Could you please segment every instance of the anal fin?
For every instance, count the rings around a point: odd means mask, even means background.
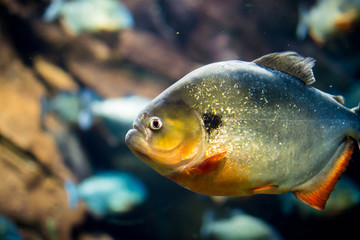
[[[351,138],[347,138],[345,144],[333,165],[328,171],[326,175],[321,178],[319,183],[313,184],[309,187],[311,189],[306,189],[292,192],[298,199],[314,208],[319,210],[324,209],[326,202],[328,199],[342,173],[345,171],[351,158],[354,148],[354,142]]]

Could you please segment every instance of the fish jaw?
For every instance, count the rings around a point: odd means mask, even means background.
[[[180,150],[184,148],[184,146],[180,146],[167,152],[165,151],[161,152],[155,151],[155,152],[150,148],[148,143],[148,139],[145,128],[138,125],[134,124],[134,129],[130,129],[126,135],[125,142],[132,152],[140,159],[151,167],[161,175],[165,176],[173,174],[182,171],[183,169],[198,163],[204,153],[203,146],[200,144],[196,150],[194,156],[186,159],[181,159],[180,154],[175,154],[170,151],[175,150]],[[158,157],[162,155],[161,159]],[[175,162],[174,159],[178,159]],[[167,159],[166,154],[168,157]]]
[[[170,173],[172,173],[172,171],[164,170],[165,168],[155,161],[150,156],[149,147],[146,140],[146,136],[145,132],[141,131],[140,128],[135,125],[135,128],[128,131],[125,138],[125,142],[132,152],[140,159],[151,167],[156,171],[162,175],[163,175],[163,172]]]
[[[145,162],[144,157],[147,161],[148,160],[147,153],[147,144],[145,140],[146,137],[145,136],[138,128],[133,128],[135,129],[130,129],[127,133],[125,138],[125,142],[132,152],[138,157]]]

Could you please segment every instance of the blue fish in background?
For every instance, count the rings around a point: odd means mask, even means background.
[[[72,209],[76,210],[78,206],[78,203],[79,199],[77,187],[75,183],[71,180],[66,180],[64,183],[64,188],[66,192],[68,201],[68,206]]]
[[[309,10],[305,5],[300,5],[299,10],[299,20],[296,32],[297,38],[300,40],[304,40],[308,34],[319,46],[323,46],[325,43],[334,38],[344,37],[344,35],[348,34],[355,29],[360,19],[360,0],[317,0],[315,4]]]
[[[109,171],[96,174],[86,179],[78,185],[77,190],[79,199],[83,200],[90,212],[99,217],[109,215],[120,214],[128,212],[137,206],[144,203],[148,196],[147,189],[140,179],[129,173],[120,171]]]
[[[19,233],[19,232],[15,224],[7,218],[4,216],[0,215],[0,239],[3,240],[23,240],[23,239]]]
[[[270,225],[266,222],[256,217],[249,215],[238,209],[233,209],[228,218],[224,218],[216,219],[214,211],[206,211],[203,216],[203,220],[200,232],[201,239],[228,240],[257,240],[261,239],[266,240],[281,240],[282,238],[277,231]]]
[[[150,99],[144,97],[133,95],[117,98],[103,99],[90,89],[84,89],[77,92],[61,92],[52,99],[42,99],[42,113],[43,117],[50,112],[54,112],[64,122],[77,125],[80,129],[85,131],[90,129],[94,124],[99,123],[104,126],[107,134],[106,139],[110,145],[116,145],[123,142],[128,129],[132,127],[133,119],[137,116],[139,111],[149,103]]]
[[[134,26],[134,21],[131,13],[126,6],[115,0],[76,0],[72,1],[58,0],[53,0],[52,2],[46,10],[43,17],[45,21],[50,22],[55,20],[60,17],[62,17],[62,23],[64,27],[70,34],[77,35],[83,32],[97,32],[102,30],[109,31],[116,31],[131,28]]]
[[[91,116],[96,119],[99,119],[107,128],[110,133],[115,137],[117,141],[124,141],[124,137],[128,129],[128,127],[132,127],[133,121],[133,117],[138,115],[138,110],[150,103],[150,99],[138,96],[133,95],[119,98],[115,98],[96,101],[91,103],[88,112],[84,111],[79,114],[84,118],[84,122],[80,116],[79,121],[79,125],[82,129],[86,129],[86,113],[91,119]]]

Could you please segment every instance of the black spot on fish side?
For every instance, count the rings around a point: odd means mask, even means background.
[[[205,129],[208,134],[210,134],[212,130],[216,129],[220,127],[222,123],[222,120],[220,115],[216,115],[211,113],[206,113],[202,115],[202,118],[204,123]]]

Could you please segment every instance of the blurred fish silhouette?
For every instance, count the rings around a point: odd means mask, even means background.
[[[115,136],[118,141],[124,141],[124,137],[127,131],[132,125],[133,120],[137,115],[138,111],[147,105],[151,101],[147,98],[133,95],[120,98],[115,98],[92,102],[88,113],[96,118],[101,120],[106,126],[111,134]],[[85,125],[79,121],[80,126]]]
[[[309,57],[305,58],[294,52],[285,52],[266,55],[252,62],[236,61],[219,62],[207,65],[191,72],[162,93],[140,112],[126,138],[126,143],[136,155],[160,174],[193,191],[208,195],[231,196],[241,196],[257,194],[277,194],[293,192],[297,198],[315,208],[323,209],[329,196],[342,172],[346,169],[354,148],[358,146],[360,126],[359,106],[351,110],[343,106],[343,97],[330,95],[310,86],[315,80],[312,70],[315,60]]]
[[[225,240],[255,240],[259,239],[274,240],[278,240],[282,239],[277,230],[263,220],[247,214],[240,210],[236,209],[237,210],[233,210],[228,218],[219,219],[215,219],[215,215],[213,211],[208,211],[204,213],[203,220],[201,228],[200,235],[202,239]]]
[[[297,38],[303,40],[307,34],[319,45],[321,46],[329,40],[335,37],[339,37],[348,33],[356,26],[360,19],[360,0],[318,0],[317,2],[310,10],[301,5],[299,9],[300,13],[300,17],[297,29]]]
[[[44,14],[44,21],[53,21],[60,16],[62,19],[62,23],[67,31],[72,34],[77,35],[83,32],[97,32],[102,30],[109,31],[115,31],[134,27],[134,21],[131,13],[125,6],[118,1],[114,0],[75,0],[71,1],[61,0],[53,0],[52,2],[46,10]]]
[[[148,194],[145,185],[136,177],[130,173],[119,171],[109,171],[96,174],[93,176],[86,179],[78,185],[78,198],[84,201],[88,209],[97,216],[101,216],[125,213],[131,210],[137,206],[145,202]]]
[[[137,116],[138,112],[150,102],[148,98],[132,95],[119,98],[103,99],[98,96],[91,90],[88,89],[84,89],[78,92],[61,92],[52,99],[43,99],[42,103],[43,109],[43,116],[49,112],[55,112],[59,118],[67,123],[72,123],[78,125],[83,130],[88,130],[97,122],[101,123],[106,129],[105,137],[109,144],[114,145],[118,144],[124,141],[124,137],[127,131],[132,125],[133,119]]]

